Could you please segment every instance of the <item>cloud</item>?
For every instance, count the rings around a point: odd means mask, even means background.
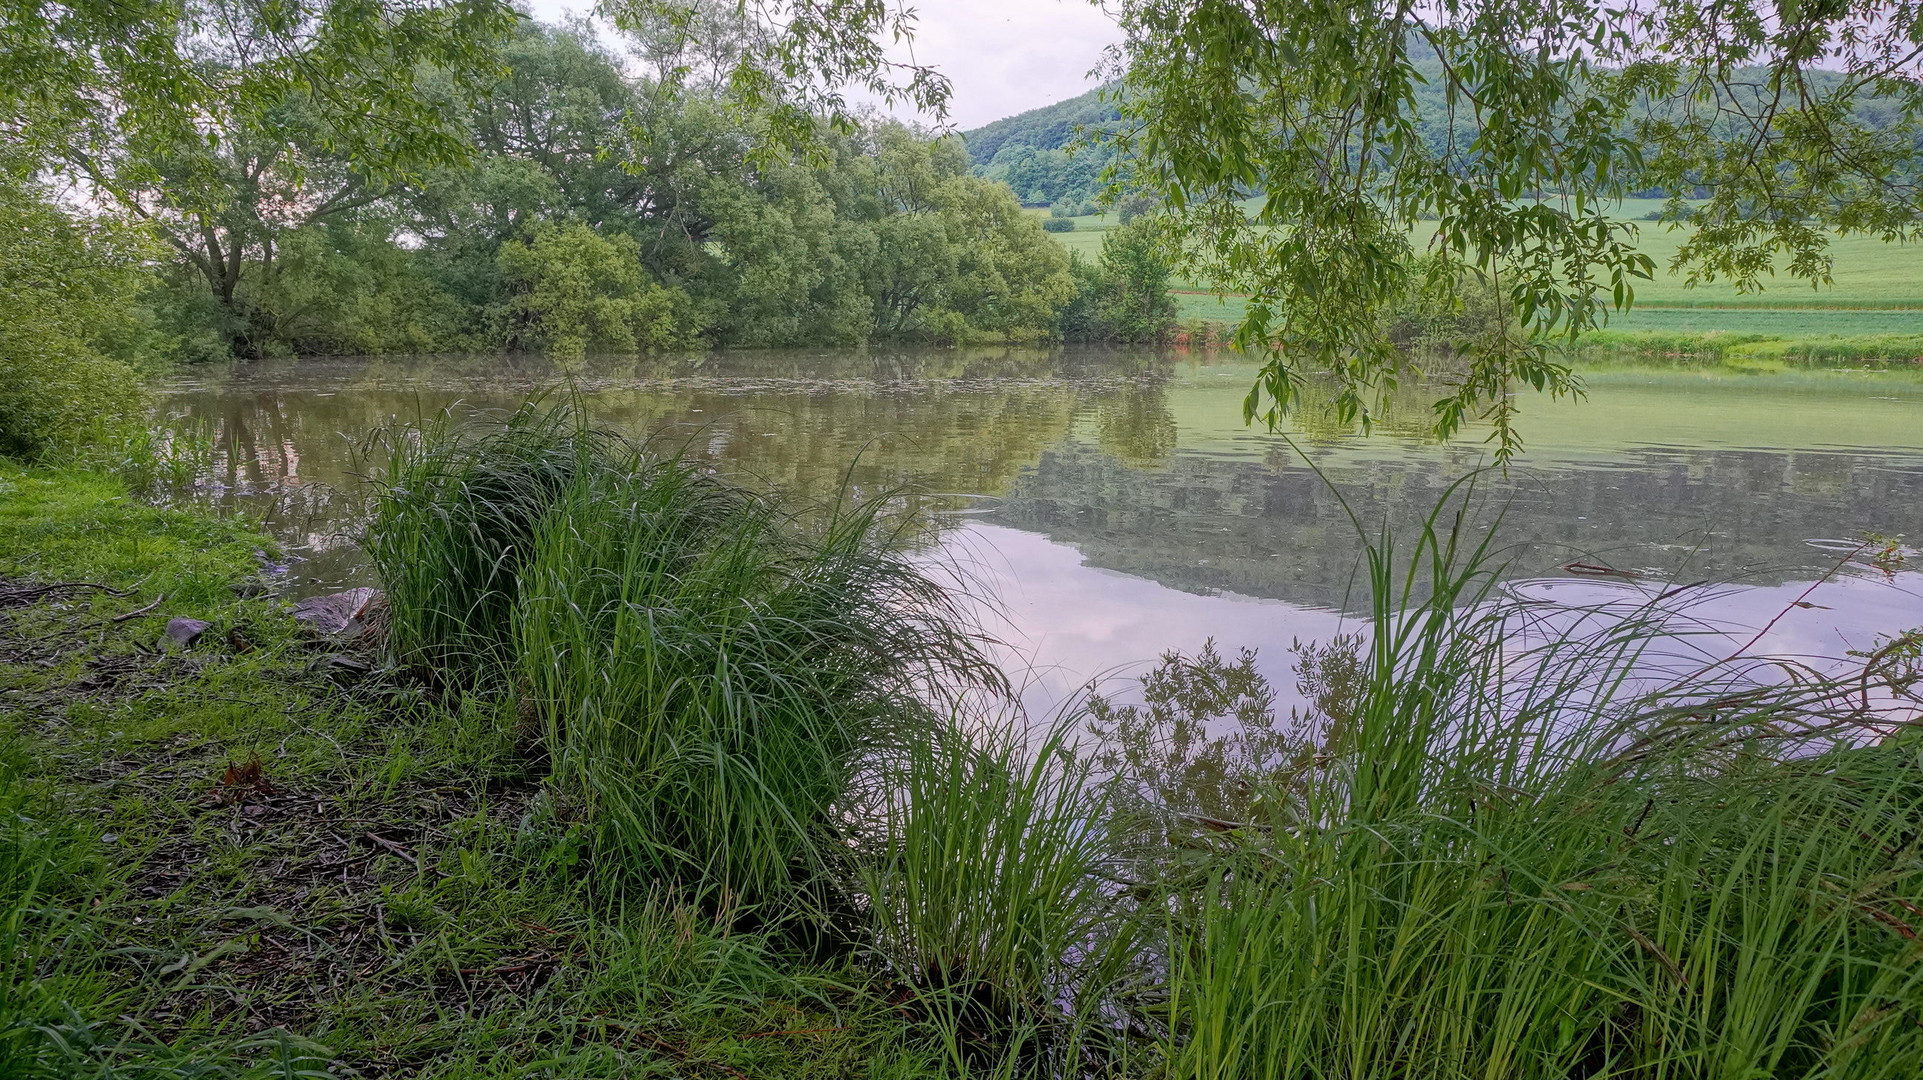
[[[966,129],[1081,94],[1100,82],[1089,74],[1102,60],[1104,50],[1120,41],[1122,34],[1109,14],[1086,0],[938,0],[917,6],[918,27],[912,47],[916,61],[938,67],[951,81],[953,89],[949,120],[956,128]]]

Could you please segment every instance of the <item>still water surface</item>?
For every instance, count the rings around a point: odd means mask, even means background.
[[[1095,676],[1135,671],[1166,649],[1253,646],[1285,688],[1291,640],[1325,638],[1352,624],[1363,603],[1351,510],[1370,528],[1419,521],[1453,481],[1489,461],[1478,432],[1444,446],[1426,438],[1419,396],[1366,438],[1312,408],[1284,436],[1241,424],[1241,403],[1254,370],[1240,359],[1091,350],[953,350],[918,353],[747,353],[690,359],[598,362],[569,373],[519,357],[302,360],[191,370],[162,388],[167,424],[213,440],[198,496],[263,512],[299,558],[290,572],[304,592],[364,583],[367,572],[351,542],[354,492],[369,434],[448,409],[506,410],[569,379],[597,419],[699,456],[732,473],[826,497],[840,485],[922,492],[940,527],[935,552],[966,564],[1001,611],[995,628],[1030,679],[1029,704],[1042,708]],[[1776,618],[1757,648],[1778,654],[1832,658],[1923,621],[1923,583],[1916,572],[1885,573],[1858,560],[1840,566],[1836,541],[1871,533],[1923,539],[1923,377],[1906,373],[1822,372],[1772,375],[1624,370],[1591,373],[1586,401],[1524,400],[1527,452],[1506,472],[1477,480],[1485,519],[1501,511],[1500,541],[1515,592],[1548,602],[1580,604],[1707,580],[1696,616],[1727,629],[1736,645]],[[1571,563],[1637,572],[1642,579],[1587,577]]]

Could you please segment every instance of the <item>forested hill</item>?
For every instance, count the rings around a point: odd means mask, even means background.
[[[1085,147],[1071,154],[1066,148],[1081,128],[1099,128],[1120,118],[1117,108],[1102,95],[1110,87],[1099,87],[1079,96],[999,120],[963,134],[972,173],[1007,183],[1028,205],[1087,202],[1099,193],[1099,174],[1113,153],[1105,146]]]
[[[1119,119],[1119,113],[1113,103],[1103,99],[1103,93],[1111,87],[1105,85],[1076,97],[998,120],[963,134],[971,165],[980,168],[988,166],[1004,147],[1028,147],[1040,150],[1059,150],[1075,137],[1078,127],[1094,127]]]
[[[1120,119],[1119,110],[1104,94],[1115,89],[1112,83],[1072,98],[1011,116],[963,133],[972,174],[1007,183],[1026,205],[1079,204],[1093,201],[1101,192],[1100,173],[1113,157],[1113,150],[1099,142],[1069,150],[1080,129],[1100,129]],[[1417,115],[1424,136],[1437,150],[1451,141],[1466,147],[1474,132],[1473,123],[1460,114],[1453,116],[1444,99],[1441,65],[1426,46],[1411,48],[1415,68],[1427,81],[1413,88]],[[1865,97],[1855,103],[1855,114],[1870,131],[1883,130],[1896,120],[1896,104],[1883,98]],[[1830,92],[1839,75],[1814,70],[1807,75],[1817,92]],[[1757,71],[1756,87],[1764,86],[1764,75]]]

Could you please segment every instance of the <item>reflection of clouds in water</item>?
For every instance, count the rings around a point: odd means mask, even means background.
[[[945,538],[944,551],[976,584],[977,609],[990,633],[1006,642],[1005,659],[1024,687],[1023,698],[1032,715],[1047,715],[1075,696],[1090,679],[1104,679],[1107,691],[1123,700],[1135,698],[1135,680],[1166,650],[1192,653],[1213,636],[1224,656],[1244,647],[1258,649],[1258,667],[1277,689],[1280,713],[1298,704],[1290,644],[1294,639],[1324,640],[1361,625],[1330,611],[1232,595],[1202,596],[1086,564],[1077,549],[1036,533],[970,521]],[[1822,670],[1841,671],[1851,666],[1847,651],[1873,649],[1879,636],[1923,625],[1923,586],[1914,574],[1892,580],[1877,576],[1844,574],[1811,589],[1808,581],[1756,587],[1732,585],[1701,589],[1678,604],[1672,627],[1689,635],[1662,645],[1646,657],[1654,671],[1675,675],[1727,657],[1755,638],[1750,654],[1798,659]],[[1630,616],[1665,586],[1575,579],[1540,579],[1516,584],[1516,593],[1555,609]]]
[[[1288,706],[1294,693],[1290,639],[1325,639],[1345,624],[1326,609],[1350,600],[1357,551],[1345,510],[1299,461],[1279,459],[1276,438],[1239,422],[1250,367],[1168,367],[1145,355],[1076,350],[944,350],[906,355],[825,351],[644,359],[589,366],[579,383],[598,419],[709,459],[720,469],[825,498],[848,476],[858,492],[896,488],[1005,496],[999,507],[976,495],[926,495],[916,504],[947,527],[944,549],[1000,594],[1007,618],[993,624],[1019,670],[1030,674],[1032,710],[1072,696],[1088,678],[1111,675],[1110,692],[1125,696],[1163,651],[1193,652],[1213,635],[1225,655],[1251,645]],[[1683,616],[1715,631],[1674,650],[1677,664],[1723,658],[1784,612],[1755,650],[1832,658],[1923,621],[1917,584],[1853,577],[1826,584],[1808,599],[1831,610],[1787,607],[1855,541],[1803,542],[1864,529],[1917,536],[1923,485],[1913,398],[1878,406],[1864,383],[1794,378],[1714,382],[1616,379],[1581,407],[1541,404],[1526,466],[1491,495],[1508,496],[1504,540],[1513,542],[1519,573],[1553,575],[1570,559],[1766,585],[1693,589]],[[302,591],[330,591],[369,581],[343,530],[358,509],[349,442],[385,424],[431,417],[443,405],[502,414],[557,377],[553,366],[522,357],[274,362],[189,370],[171,380],[166,409],[207,435],[208,470],[193,499],[261,515],[293,547]],[[1420,440],[1342,438],[1311,445],[1366,521],[1407,521],[1484,453],[1474,443],[1437,447]],[[1638,603],[1667,586],[1652,580],[1606,590],[1596,580],[1552,577],[1524,583],[1551,613],[1594,602]]]
[[[1874,648],[1878,635],[1896,633],[1923,624],[1923,581],[1914,573],[1892,576],[1852,569],[1819,582],[1797,581],[1758,586],[1726,584],[1676,590],[1663,606],[1672,613],[1665,624],[1688,637],[1689,647],[1670,650],[1679,654],[1700,654],[1703,660],[1724,659],[1741,650],[1751,655],[1802,660],[1820,668],[1848,667],[1848,651]],[[1519,580],[1504,587],[1511,596],[1543,605],[1631,616],[1672,588],[1666,581],[1626,582],[1574,578]]]
[[[1194,653],[1211,636],[1224,656],[1244,647],[1258,648],[1258,666],[1279,692],[1278,705],[1283,712],[1300,701],[1295,694],[1290,642],[1295,638],[1324,640],[1356,623],[1337,614],[1281,602],[1224,595],[1206,596],[1171,589],[1156,582],[1086,565],[1077,549],[1031,532],[970,521],[944,540],[945,554],[991,592],[977,608],[989,632],[1007,643],[1006,659],[1017,682],[1026,681],[1023,697],[1032,715],[1048,715],[1093,679],[1105,679],[1105,688],[1119,698],[1134,698],[1134,681],[1166,650]]]

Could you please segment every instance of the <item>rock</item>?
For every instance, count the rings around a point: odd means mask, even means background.
[[[345,686],[352,685],[362,680],[373,671],[373,666],[369,661],[354,656],[335,654],[326,657],[316,668],[329,676],[336,683]]]
[[[184,648],[192,646],[212,625],[210,622],[186,617],[177,617],[169,621],[164,632],[166,639],[174,644]]]
[[[371,621],[369,617],[385,607],[385,596],[378,590],[367,586],[332,594],[305,598],[294,605],[293,616],[295,620],[324,637],[347,640],[359,637]]]

